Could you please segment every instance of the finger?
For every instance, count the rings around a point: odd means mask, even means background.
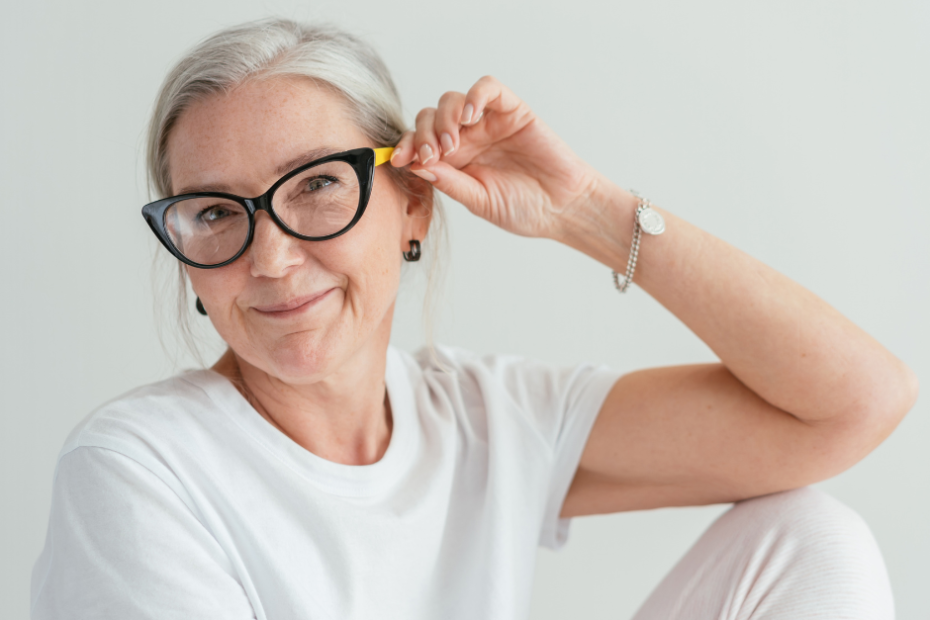
[[[419,163],[422,165],[428,165],[438,161],[441,152],[438,138],[436,134],[434,125],[436,112],[436,108],[424,108],[418,114],[416,118],[416,133],[414,141],[416,152],[419,157]]]
[[[466,95],[462,115],[461,123],[465,126],[473,125],[480,121],[487,111],[512,112],[524,103],[509,89],[492,76],[484,76],[473,85]]]
[[[475,175],[476,171],[480,174],[480,167],[468,166],[468,173],[458,169],[442,160],[434,162],[427,168],[420,168],[419,166],[411,171],[428,181],[436,188],[454,200],[464,205],[475,214],[483,217],[487,216],[488,193],[484,184]]]
[[[405,131],[400,140],[395,146],[391,158],[391,164],[395,167],[402,167],[416,161],[416,153],[414,145],[414,139],[415,135],[413,131]]]
[[[465,94],[451,91],[443,94],[439,101],[435,116],[435,132],[439,137],[439,143],[442,150],[442,156],[449,156],[459,147],[459,131],[462,112],[465,100]]]

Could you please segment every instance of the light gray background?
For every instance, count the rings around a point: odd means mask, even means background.
[[[927,386],[930,373],[928,322],[930,315],[930,188],[930,3],[897,1],[673,2],[501,2],[161,0],[157,2],[3,1],[1,20],[0,169],[2,280],[2,429],[0,433],[0,608],[5,619],[27,617],[29,573],[44,540],[54,459],[68,431],[95,406],[127,389],[167,376],[191,360],[166,354],[158,339],[150,264],[159,251],[138,212],[146,196],[140,153],[144,128],[158,85],[172,62],[191,45],[219,27],[272,14],[344,24],[370,39],[383,54],[402,92],[409,118],[447,89],[466,90],[481,74],[494,74],[526,100],[579,154],[623,186],[639,188],[654,201],[758,257],[822,295],[911,365]],[[640,289],[621,297],[611,287],[609,269],[554,243],[507,236],[448,200],[450,241],[445,292],[437,315],[436,340],[488,352],[520,352],[554,362],[601,361],[623,369],[712,360],[712,352]],[[576,519],[569,545],[560,553],[541,552],[532,618],[627,618],[722,506]],[[869,521],[886,556],[902,619],[930,618],[930,428],[926,395],[894,435],[861,464],[821,486],[858,510]],[[413,349],[425,341],[419,313],[424,280],[412,269],[402,290],[394,341]],[[161,320],[171,334],[170,307]]]

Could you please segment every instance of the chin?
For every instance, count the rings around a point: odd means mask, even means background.
[[[339,371],[368,343],[381,326],[390,326],[391,312],[371,323],[368,316],[355,316],[349,311],[310,317],[281,326],[270,326],[262,323],[240,326],[238,343],[231,343],[231,348],[248,364],[276,379],[291,385],[305,385],[315,383]]]
[[[339,367],[346,356],[345,347],[337,346],[317,330],[289,334],[279,339],[261,356],[264,362],[262,370],[278,379],[290,384],[304,384],[316,382],[330,374]]]
[[[240,359],[261,372],[289,384],[304,384],[313,383],[327,376],[340,367],[351,348],[352,334],[351,326],[346,324],[346,317],[339,313],[325,312],[302,317],[295,317],[280,323],[246,315],[243,321],[226,323],[220,334]]]

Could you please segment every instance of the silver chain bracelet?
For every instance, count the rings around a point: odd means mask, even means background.
[[[632,282],[637,261],[642,231],[652,236],[662,234],[665,230],[665,221],[661,214],[653,209],[650,201],[641,197],[635,190],[630,190],[632,194],[638,198],[639,204],[634,216],[634,227],[630,254],[627,265],[625,275],[621,283],[617,271],[612,271],[614,284],[619,292],[625,293]]]

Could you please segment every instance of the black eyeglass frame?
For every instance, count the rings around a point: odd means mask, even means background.
[[[236,195],[218,192],[197,192],[164,198],[145,205],[142,209],[142,215],[156,236],[165,248],[180,261],[195,268],[208,269],[223,267],[237,260],[251,244],[254,233],[254,219],[256,211],[265,211],[278,226],[289,235],[307,241],[323,241],[343,235],[355,226],[366,210],[372,190],[376,163],[376,151],[371,148],[358,148],[328,155],[300,166],[287,173],[271,186],[269,190],[260,196],[253,198],[246,198]],[[353,219],[341,230],[325,236],[315,237],[302,235],[289,228],[275,212],[272,206],[272,199],[276,190],[293,177],[312,167],[335,161],[347,162],[354,169],[359,183],[359,202]],[[210,265],[197,263],[187,258],[177,249],[169,236],[165,222],[165,215],[169,207],[178,202],[199,197],[222,198],[236,202],[244,207],[248,215],[249,229],[247,237],[239,251],[232,257],[221,263]]]

